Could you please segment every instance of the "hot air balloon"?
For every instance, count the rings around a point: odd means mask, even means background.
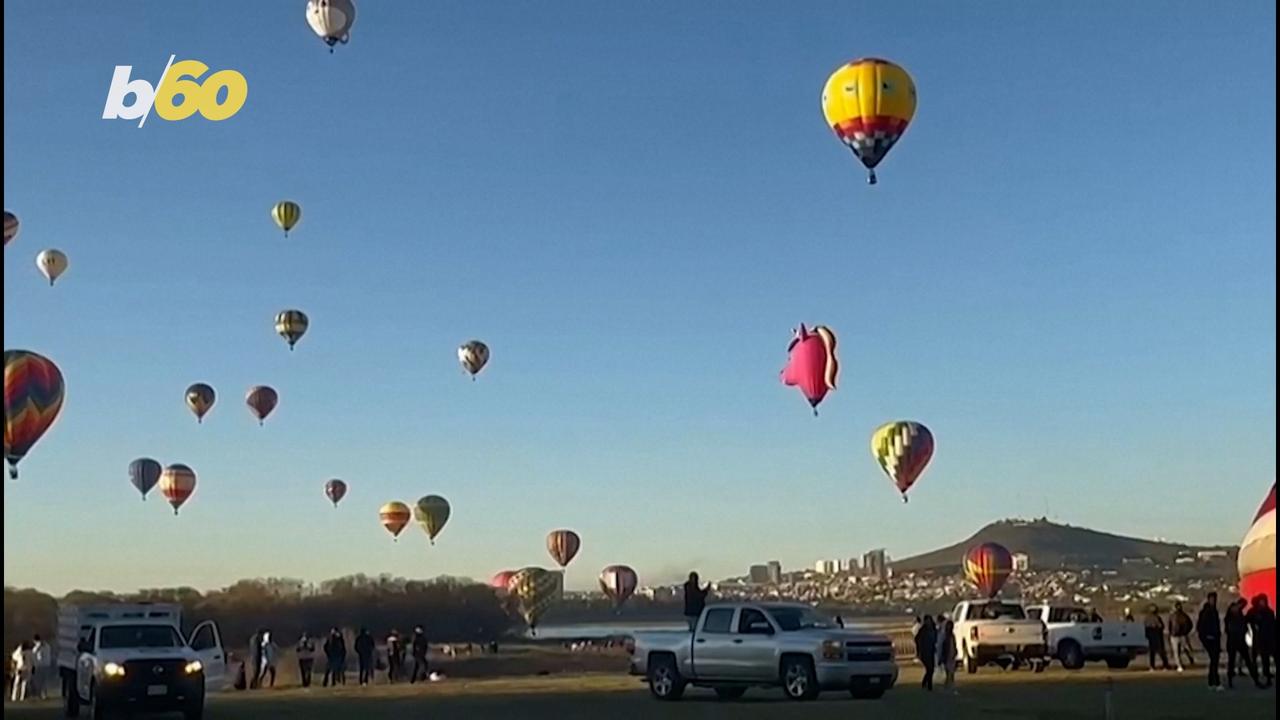
[[[901,494],[904,503],[908,501],[907,493],[926,468],[934,452],[934,439],[928,428],[918,422],[908,421],[888,422],[880,427],[871,436],[871,453]]]
[[[1000,544],[988,542],[971,548],[966,554],[963,561],[966,578],[975,585],[981,594],[989,598],[995,598],[1006,583],[1013,570],[1013,561],[1010,552]]]
[[[65,384],[60,370],[52,361],[36,353],[23,350],[5,350],[4,355],[4,449],[11,479],[18,478],[18,464],[56,421],[63,404],[65,393]]]
[[[356,16],[356,9],[353,0],[308,0],[306,11],[307,22],[311,28],[329,47],[332,54],[335,43],[346,44],[349,40],[349,34]]]
[[[1239,592],[1241,596],[1250,602],[1259,595],[1267,597],[1270,609],[1276,609],[1276,489],[1274,484],[1257,513],[1253,524],[1241,544],[1238,559],[1238,569],[1240,576]]]
[[[558,573],[535,567],[527,567],[515,573],[510,580],[508,590],[517,602],[517,611],[536,635],[537,623],[549,607],[557,600],[560,593],[562,580]]]
[[[419,499],[415,505],[413,511],[414,518],[427,534],[432,545],[449,519],[451,510],[448,501],[437,495],[428,495]]]
[[[295,345],[305,334],[309,326],[309,320],[306,314],[299,310],[286,310],[277,314],[275,321],[276,332],[287,341],[291,352]]]
[[[188,466],[181,464],[172,464],[165,468],[159,480],[159,488],[174,510],[174,514],[177,515],[181,506],[188,500],[195,490],[197,480],[195,472]]]
[[[382,506],[379,511],[380,523],[398,542],[398,537],[410,521],[412,514],[408,506],[401,502],[393,501]]]
[[[130,480],[132,484],[141,494],[143,501],[147,495],[156,485],[159,481],[163,471],[162,466],[156,460],[149,458],[139,458],[130,463],[129,470]]]
[[[484,368],[490,358],[490,351],[486,344],[477,340],[471,340],[458,348],[458,359],[465,372],[471,375],[473,380],[478,373]]]
[[[188,387],[185,394],[186,404],[197,418],[198,423],[202,423],[203,418],[212,408],[216,401],[216,393],[211,386],[203,383],[196,383]]]
[[[249,390],[246,396],[246,403],[261,425],[278,404],[278,394],[274,389],[268,386],[255,386]]]
[[[548,551],[552,557],[562,569],[570,563],[580,550],[581,544],[580,536],[574,531],[560,528],[549,533],[546,540]]]
[[[495,574],[490,581],[490,587],[498,591],[502,594],[506,594],[511,578],[516,574],[516,570],[505,570]]]
[[[36,257],[36,264],[41,273],[48,279],[50,286],[53,286],[57,279],[67,270],[69,263],[67,256],[62,251],[55,249],[48,249],[40,252]]]
[[[19,220],[15,214],[6,210],[4,214],[3,235],[5,247],[18,236],[20,228],[20,224]]]
[[[615,608],[620,608],[632,595],[638,586],[638,576],[633,569],[625,565],[610,565],[602,570],[599,577],[599,584],[602,592],[613,601]]]
[[[916,89],[913,80],[903,68],[889,61],[875,58],[866,58],[854,61],[836,70],[827,81],[822,96],[822,106],[827,122],[841,142],[846,145],[868,170],[868,184],[877,183],[875,169],[906,130],[915,113],[917,101]]]
[[[301,215],[301,207],[296,203],[288,200],[279,202],[272,208],[271,213],[272,217],[275,222],[283,231],[286,239],[290,230],[300,221]]]
[[[344,498],[347,493],[348,487],[346,483],[339,479],[331,479],[325,483],[324,490],[325,495],[332,503],[336,509],[340,501]]]
[[[780,374],[784,385],[799,387],[817,416],[817,408],[828,392],[835,389],[839,367],[835,352],[836,348],[836,335],[826,326],[817,326],[811,331],[801,324],[789,347],[789,362]]]

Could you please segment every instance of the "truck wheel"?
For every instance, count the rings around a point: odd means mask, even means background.
[[[718,699],[724,701],[730,701],[740,699],[746,692],[746,687],[716,687],[714,689]]]
[[[811,700],[816,698],[820,692],[812,659],[807,657],[788,657],[783,659],[781,669],[781,676],[784,693],[789,700]]]
[[[976,674],[978,670],[978,666],[976,658],[972,657],[968,650],[967,645],[963,647],[964,666],[967,674]]]
[[[90,688],[90,695],[89,699],[90,707],[90,717],[94,720],[106,720],[108,716],[108,711],[104,704],[100,702],[96,689],[96,683],[91,683]]]
[[[67,674],[63,672],[62,677],[62,688],[64,703],[64,716],[68,718],[78,718],[80,713],[80,700],[73,676],[70,679]]]
[[[686,683],[681,677],[674,658],[667,656],[662,656],[651,659],[647,675],[648,683],[652,695],[661,701],[675,701],[680,699],[685,689]]]
[[[1078,642],[1071,640],[1064,640],[1059,644],[1058,651],[1058,657],[1063,667],[1069,670],[1079,670],[1083,668],[1085,664],[1083,649]]]
[[[1128,668],[1131,663],[1131,659],[1127,657],[1119,657],[1115,658],[1109,658],[1106,662],[1108,668],[1115,670],[1123,670]]]

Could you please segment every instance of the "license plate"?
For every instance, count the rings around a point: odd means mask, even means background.
[[[163,696],[168,694],[168,687],[165,685],[152,685],[148,687],[147,692],[149,696]]]

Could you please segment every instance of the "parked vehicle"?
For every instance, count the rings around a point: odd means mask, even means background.
[[[1112,669],[1126,669],[1135,657],[1148,648],[1142,623],[1127,621],[1093,622],[1090,615],[1084,608],[1061,605],[1041,605],[1028,608],[1028,615],[1045,623],[1048,635],[1047,644],[1050,655],[1060,661],[1064,668],[1078,671],[1089,661],[1104,661]]]
[[[640,632],[635,635],[630,666],[631,674],[645,676],[652,695],[661,700],[679,700],[687,686],[711,688],[724,700],[738,699],[751,687],[781,687],[787,699],[811,700],[824,690],[848,690],[854,698],[877,699],[894,686],[899,675],[892,643],[888,636],[844,630],[807,605],[778,603],[727,603],[707,606],[698,620],[694,631]]]
[[[970,674],[976,673],[981,666],[995,664],[1007,669],[1016,669],[1027,663],[1038,673],[1048,665],[1046,626],[1038,619],[1029,618],[1021,604],[992,599],[980,601],[968,601],[959,603],[953,612],[955,627],[955,639],[959,660]]]

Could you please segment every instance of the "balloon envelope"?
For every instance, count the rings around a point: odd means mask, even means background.
[[[822,402],[828,392],[835,389],[839,368],[836,352],[836,335],[828,328],[819,325],[811,331],[801,324],[789,348],[789,361],[781,373],[781,379],[784,385],[798,387],[814,409]]]
[[[69,267],[69,261],[66,255],[61,250],[49,249],[40,252],[36,258],[36,265],[52,286],[56,281]]]
[[[417,502],[413,510],[414,518],[426,533],[432,543],[448,521],[451,511],[448,501],[439,496],[433,495],[421,497]]]
[[[412,516],[410,508],[402,502],[394,501],[382,506],[379,511],[379,516],[382,526],[396,539],[408,524]]]
[[[638,584],[638,576],[633,569],[625,565],[612,565],[603,569],[599,577],[599,584],[601,589],[613,602],[616,607],[621,607],[634,593]]]
[[[1250,602],[1259,595],[1266,596],[1272,609],[1276,609],[1276,491],[1274,484],[1257,513],[1253,523],[1241,544],[1238,559],[1238,569],[1240,576],[1240,595]]]
[[[549,553],[560,567],[566,567],[578,553],[581,547],[581,540],[579,535],[571,530],[561,529],[552,531],[548,536],[546,541]]]
[[[474,377],[483,369],[489,360],[490,352],[486,344],[477,340],[471,340],[458,348],[458,359],[464,370]]]
[[[149,492],[156,486],[160,479],[163,469],[159,462],[150,458],[139,458],[130,463],[129,470],[130,480],[132,484],[140,493],[144,501]]]
[[[963,563],[966,577],[978,590],[984,596],[988,598],[996,597],[1012,573],[1013,567],[1012,555],[1004,546],[989,542],[973,547],[966,553]]]
[[[846,145],[868,170],[868,182],[876,183],[875,169],[904,133],[914,116],[917,102],[916,86],[910,75],[901,67],[889,61],[876,58],[866,58],[853,61],[836,70],[829,78],[823,90],[822,105],[827,122],[840,141]]]
[[[508,586],[517,571],[513,570],[505,570],[497,573],[492,577],[489,584],[494,589],[504,593],[508,590]]]
[[[197,418],[198,422],[202,422],[203,418],[212,408],[216,402],[216,393],[212,387],[203,383],[197,383],[188,387],[185,394],[186,404]]]
[[[348,487],[346,483],[339,479],[332,479],[326,482],[324,490],[326,496],[332,503],[335,508],[347,493]]]
[[[275,321],[276,333],[286,340],[291,350],[305,334],[309,327],[309,317],[300,310],[286,310],[277,314]]]
[[[174,510],[174,515],[178,514],[180,508],[184,505],[194,492],[197,482],[196,474],[189,466],[182,464],[172,464],[165,468],[160,478],[159,485],[160,490]]]
[[[268,386],[255,386],[249,390],[246,396],[246,403],[261,425],[276,407],[278,403],[278,394],[274,389]]]
[[[923,424],[912,421],[899,421],[883,424],[873,434],[871,440],[871,453],[906,501],[908,490],[914,485],[929,463],[934,453],[934,440],[931,432]]]
[[[290,201],[281,201],[272,208],[271,214],[274,221],[283,231],[287,238],[289,232],[299,222],[301,215],[301,208],[297,203]]]
[[[8,245],[12,240],[16,239],[20,229],[20,224],[19,220],[15,214],[7,210],[3,212],[4,218],[3,229],[4,245]]]
[[[561,577],[558,573],[535,567],[527,567],[518,571],[510,580],[508,587],[509,592],[517,600],[517,610],[532,630],[536,630],[537,623],[546,611],[558,598],[561,587]]]
[[[338,42],[345,44],[349,41],[349,34],[356,18],[356,9],[353,0],[308,0],[306,11],[306,19],[313,32],[323,40],[331,49]]]
[[[63,377],[57,365],[39,354],[23,350],[5,350],[4,355],[4,449],[12,479],[17,477],[19,463],[57,420],[64,402],[65,388]]]

